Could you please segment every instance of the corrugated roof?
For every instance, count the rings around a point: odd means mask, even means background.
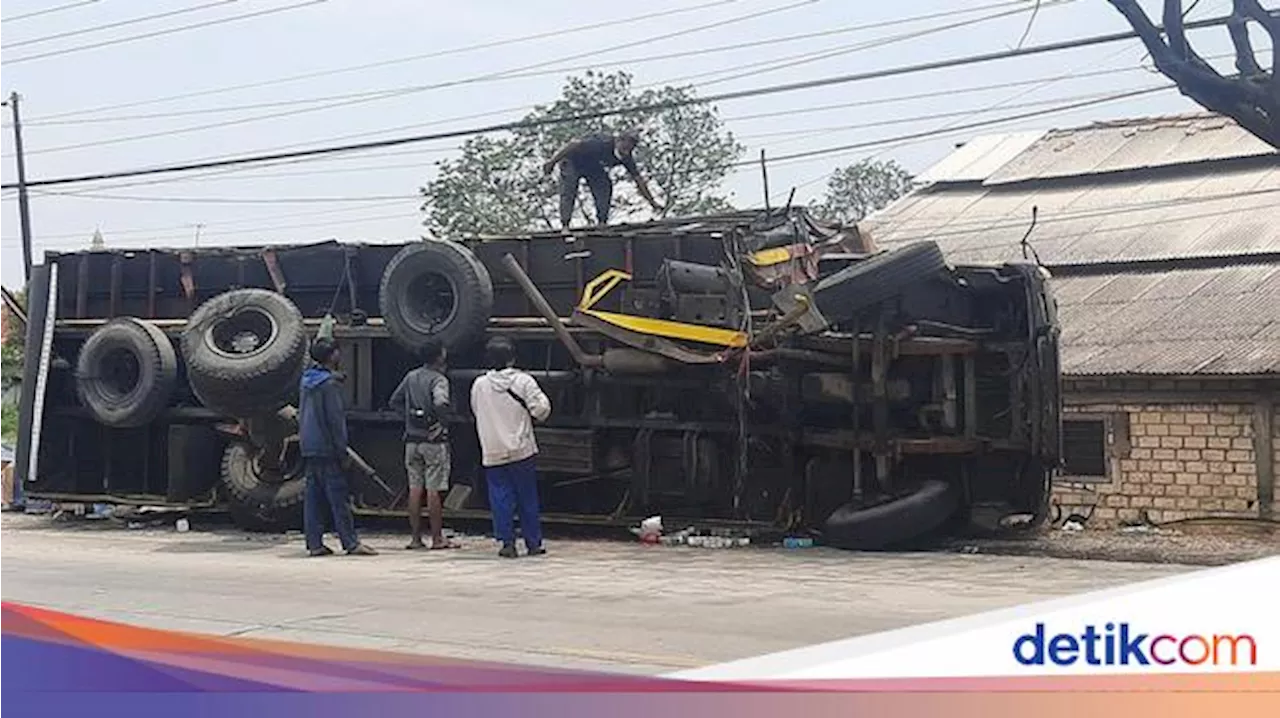
[[[1045,135],[1045,130],[981,136],[966,143],[941,161],[916,177],[918,182],[928,184],[939,182],[982,181]]]
[[[986,184],[995,184],[1083,176],[1237,158],[1276,155],[1275,149],[1241,128],[1231,120],[1214,114],[1198,113],[1188,115],[1099,123],[1081,128],[1052,131],[984,178]]]
[[[1032,206],[1038,210],[1038,222],[1031,239],[1043,261],[1052,264],[1176,259],[1191,256],[1229,256],[1280,250],[1280,155],[1268,146],[1265,153],[1239,137],[1240,129],[1233,124],[1203,118],[1178,124],[1166,119],[1151,125],[1093,125],[1072,133],[1056,132],[1029,147],[982,182],[938,182],[914,192],[871,216],[863,224],[883,246],[934,238],[956,262],[1008,260],[1020,256],[1019,243],[1032,222]],[[1166,169],[1068,178],[1072,173],[1143,167]],[[1172,144],[1154,141],[1173,129],[1193,140]],[[1211,159],[1169,170],[1170,159],[1191,160]],[[970,156],[955,172],[981,163]],[[1122,131],[1139,133],[1127,141]]]
[[[1221,268],[1177,270],[1137,274],[1116,273],[1092,276],[1054,278],[1053,282],[1063,328],[1062,370],[1069,375],[1138,374],[1262,374],[1280,372],[1280,265],[1262,264]]]
[[[921,176],[931,181],[862,222],[881,247],[922,240],[936,240],[953,263],[996,262],[1022,258],[1020,243],[1031,224],[1033,206],[1038,219],[1029,241],[1045,265],[1073,265],[1071,277],[1055,279],[1064,327],[1064,370],[1070,374],[1280,373],[1280,264],[1247,257],[1280,252],[1280,153],[1221,116],[1199,114],[1109,122],[1040,134],[1011,156],[1008,151],[1029,136],[999,135],[973,140]],[[1203,258],[1228,268],[1159,270],[1149,262]],[[1124,272],[1115,263],[1131,265]]]

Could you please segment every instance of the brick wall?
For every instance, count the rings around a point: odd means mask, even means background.
[[[1138,522],[1143,512],[1156,523],[1194,517],[1217,516],[1255,517],[1260,515],[1257,464],[1253,436],[1253,403],[1177,404],[1099,404],[1069,405],[1063,418],[1105,418],[1109,429],[1107,478],[1075,481],[1067,475],[1054,486],[1053,497],[1065,516],[1073,511],[1088,515],[1090,505],[1095,507],[1088,527],[1113,526],[1119,523]],[[1280,448],[1269,459],[1280,466]],[[1272,430],[1280,438],[1280,426]]]

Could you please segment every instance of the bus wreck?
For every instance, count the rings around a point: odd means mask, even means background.
[[[226,509],[246,528],[271,528],[294,521],[303,496],[292,409],[309,342],[327,314],[344,355],[357,515],[404,515],[407,491],[398,416],[388,410],[388,397],[429,336],[448,345],[456,425],[469,423],[469,382],[482,371],[479,348],[488,334],[507,335],[553,402],[553,416],[536,430],[544,520],[612,525],[660,513],[674,522],[818,533],[826,544],[859,550],[892,546],[938,531],[1042,520],[1060,449],[1059,331],[1047,271],[1028,261],[992,266],[949,266],[932,241],[880,250],[855,227],[827,226],[797,207],[553,233],[385,244],[326,243],[289,246],[88,251],[47,255],[32,277],[18,469],[30,497],[61,501],[143,503]],[[451,431],[454,466],[446,516],[481,517],[486,509],[474,430]]]

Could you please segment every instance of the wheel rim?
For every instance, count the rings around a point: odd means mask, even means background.
[[[127,348],[120,347],[111,350],[104,355],[100,363],[98,384],[103,395],[110,401],[119,402],[126,400],[138,390],[141,382],[141,364],[137,355]]]
[[[271,344],[279,332],[278,324],[270,314],[258,308],[246,307],[237,310],[232,314],[215,322],[206,333],[205,340],[208,347],[214,352],[222,356],[232,358],[240,358],[254,355],[262,351]]]
[[[405,321],[416,331],[426,334],[432,334],[438,332],[452,320],[458,311],[458,293],[454,281],[446,275],[435,272],[426,272],[407,285],[403,292],[401,304]]]

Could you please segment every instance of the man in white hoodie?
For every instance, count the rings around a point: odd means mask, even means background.
[[[496,538],[503,543],[499,556],[512,559],[517,556],[514,532],[514,521],[518,511],[522,535],[529,556],[546,554],[541,535],[535,462],[538,450],[533,431],[533,421],[544,421],[551,413],[550,401],[532,376],[515,368],[515,350],[511,340],[496,336],[486,344],[486,357],[491,369],[473,382],[470,395],[472,411],[475,417],[487,482]]]

